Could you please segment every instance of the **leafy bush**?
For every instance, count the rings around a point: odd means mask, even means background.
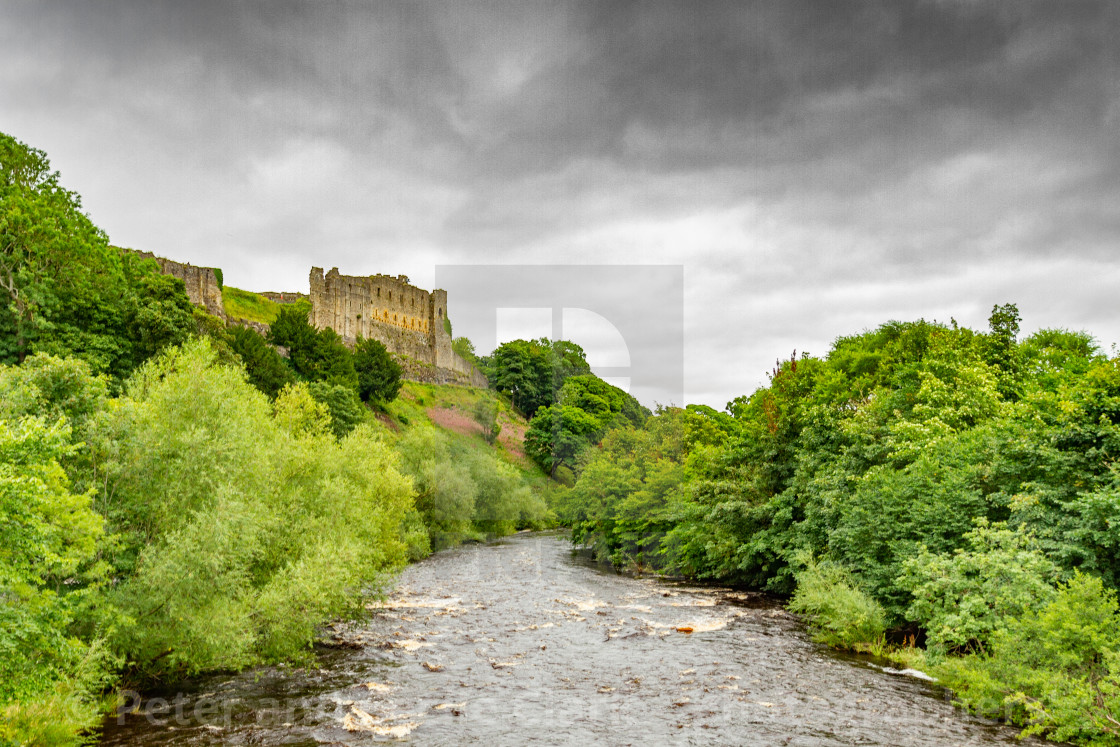
[[[530,488],[522,483],[519,473],[515,468],[486,453],[476,453],[469,460],[470,472],[477,489],[473,519],[477,529],[490,536],[499,536],[511,533],[520,527],[544,520],[547,510],[542,501],[534,495]]]
[[[362,403],[354,389],[344,385],[331,384],[323,381],[316,381],[310,385],[309,390],[312,396],[327,407],[330,417],[331,429],[337,438],[343,438],[360,423],[367,421],[370,417],[370,413]]]
[[[103,408],[108,395],[108,381],[103,377],[94,376],[88,364],[76,358],[62,358],[40,353],[29,357],[19,366],[0,367],[0,419],[17,420],[22,416],[31,415],[42,417],[48,424],[63,420],[79,435],[83,433],[91,417]]]
[[[402,369],[390,355],[384,345],[376,340],[359,337],[354,350],[353,364],[357,374],[358,393],[362,401],[388,402],[396,398],[401,386]]]
[[[982,521],[975,530],[967,535],[971,549],[958,549],[952,554],[933,554],[923,547],[919,554],[904,561],[901,585],[909,590],[914,599],[906,615],[927,629],[927,644],[934,652],[943,653],[949,648],[984,647],[996,631],[1004,629],[1008,623],[1048,603],[1054,596],[1059,569],[1040,552],[1036,541],[1022,532],[1014,532],[1001,525],[991,526]]]
[[[283,305],[269,328],[268,339],[270,343],[288,348],[290,361],[296,373],[305,380],[313,382],[324,381],[334,385],[346,386],[357,391],[359,386],[358,376],[354,366],[353,355],[336,332],[330,328],[318,330],[308,322],[309,310],[304,305]]]
[[[92,510],[90,493],[74,493],[58,461],[73,453],[69,427],[61,420],[49,426],[42,418],[24,417],[17,421],[0,420],[0,661],[0,738],[7,743],[34,744],[65,744],[75,741],[74,734],[95,724],[98,719],[98,694],[111,680],[113,662],[99,640],[83,641],[72,633],[76,619],[81,616],[106,569],[94,561],[103,530],[103,520]]]
[[[993,634],[991,653],[946,660],[934,672],[953,689],[961,702],[984,714],[1003,717],[1026,728],[1024,734],[1040,734],[1057,741],[1070,741],[1093,745],[1113,745],[1120,736],[1120,622],[1115,591],[1106,589],[1099,578],[1078,573],[1042,608],[1011,619]]]
[[[397,444],[402,470],[412,477],[416,493],[416,505],[430,534],[432,550],[438,550],[451,546],[470,536],[472,532],[476,497],[478,490],[467,464],[462,460],[453,459],[448,438],[430,426],[416,426],[409,430]]]
[[[483,437],[489,445],[495,443],[501,431],[501,425],[497,422],[498,404],[492,397],[483,396],[477,401],[472,411],[473,418],[483,428]],[[423,404],[422,400],[418,400],[418,404]]]
[[[237,667],[306,655],[318,625],[330,618],[357,613],[366,585],[405,561],[402,519],[411,508],[411,485],[395,469],[395,455],[371,429],[358,427],[340,441],[325,429],[324,413],[304,389],[282,394],[274,405],[247,383],[241,370],[218,364],[209,342],[200,339],[146,364],[129,384],[128,395],[104,413],[91,438],[95,454],[92,479],[104,486],[106,515],[120,542],[111,559],[121,580],[105,595],[130,621],[113,632],[111,641],[137,674],[150,676]]]
[[[814,638],[827,645],[854,648],[873,645],[882,640],[886,629],[886,616],[882,607],[872,598],[856,586],[848,572],[842,567],[827,561],[819,562],[807,560],[804,569],[797,573],[797,589],[789,605],[790,610],[806,616],[814,628]]]

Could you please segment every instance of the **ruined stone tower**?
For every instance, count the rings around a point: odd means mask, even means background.
[[[382,342],[391,353],[411,359],[422,365],[457,373],[480,385],[485,385],[485,380],[471,364],[452,352],[451,336],[447,329],[447,293],[443,290],[426,291],[409,284],[407,276],[372,275],[368,276],[343,276],[334,267],[324,275],[322,268],[312,267],[309,278],[312,309],[309,322],[318,329],[331,328],[348,343],[353,343],[358,336]]]

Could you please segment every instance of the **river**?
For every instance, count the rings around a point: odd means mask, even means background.
[[[750,745],[947,745],[1044,744],[1034,740],[1019,741],[1015,729],[975,718],[952,706],[942,689],[917,677],[891,672],[871,660],[842,656],[811,642],[798,620],[763,595],[614,574],[576,555],[562,535],[520,534],[492,544],[470,545],[437,554],[404,570],[388,599],[374,605],[370,621],[333,629],[331,647],[318,651],[313,667],[275,667],[200,679],[180,691],[132,698],[130,713],[107,719],[102,745],[183,745],[228,744],[346,745],[401,741],[427,745],[605,744],[610,745],[707,744]]]

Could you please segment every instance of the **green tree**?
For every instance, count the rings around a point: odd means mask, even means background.
[[[576,460],[582,451],[600,438],[604,431],[602,422],[593,415],[573,406],[552,405],[539,410],[531,422],[524,441],[526,453],[553,477],[557,475],[557,469],[562,466],[575,469]]]
[[[381,342],[371,339],[364,339],[359,335],[353,355],[353,365],[357,373],[358,385],[358,394],[363,401],[389,402],[396,398],[400,388],[402,370]]]
[[[131,368],[131,352],[127,347],[123,321],[129,302],[129,288],[120,251],[110,246],[106,235],[82,212],[80,196],[63,188],[45,153],[0,132],[0,298],[0,362],[19,362],[36,349],[57,354],[71,352],[88,361],[98,372],[109,371],[121,376]]]
[[[401,458],[401,470],[411,476],[416,490],[416,505],[430,534],[432,548],[438,550],[458,543],[471,534],[478,488],[472,477],[466,460],[454,458],[448,438],[433,427],[419,426],[409,430],[399,442],[397,448]]]
[[[319,626],[328,619],[361,614],[364,588],[405,561],[404,518],[412,510],[411,485],[394,467],[395,455],[372,430],[360,425],[340,440],[327,430],[324,411],[301,386],[284,390],[274,403],[246,382],[243,370],[222,364],[208,339],[169,349],[144,365],[130,381],[126,394],[96,419],[90,437],[92,455],[84,481],[101,486],[98,503],[116,540],[105,552],[116,582],[105,590],[105,603],[117,606],[132,623],[116,626],[111,639],[114,650],[132,662],[132,678],[166,677],[308,656]]]
[[[40,417],[49,423],[66,422],[79,440],[83,439],[91,419],[105,407],[109,389],[106,377],[93,375],[88,364],[79,359],[59,357],[38,353],[27,358],[21,366],[0,366],[0,418],[15,422],[26,416]]]
[[[552,341],[543,338],[533,341],[517,340],[501,344],[487,360],[485,371],[494,389],[509,397],[513,407],[529,419],[542,407],[546,407],[556,402],[563,384],[569,377],[591,373],[584,352],[577,344],[566,341]]]
[[[275,349],[269,345],[261,335],[254,330],[239,326],[229,326],[226,331],[226,337],[231,348],[238,356],[245,367],[250,383],[271,398],[275,398],[283,388],[295,380],[292,371]]]
[[[490,396],[479,397],[472,411],[473,418],[483,428],[483,437],[488,444],[493,444],[497,439],[501,431],[501,425],[496,421],[499,410],[497,401]]]
[[[359,388],[358,374],[355,368],[353,354],[346,346],[339,335],[333,329],[328,328],[318,331],[312,359],[312,367],[309,378],[313,381],[324,381],[333,385],[344,386],[357,392]]]
[[[337,384],[333,384],[328,381],[311,382],[309,389],[312,396],[327,407],[330,417],[331,429],[336,437],[341,439],[351,432],[356,426],[370,417],[369,411],[365,408],[354,390],[348,386]]]
[[[278,316],[270,325],[267,340],[274,345],[286,348],[292,365],[295,371],[306,380],[317,380],[315,361],[316,347],[318,332],[308,321],[308,311],[291,305],[285,305],[280,308]]]
[[[1009,622],[1043,606],[1053,598],[1059,569],[1039,551],[1036,541],[1021,531],[1016,532],[982,521],[968,536],[969,549],[957,549],[954,553],[932,554],[924,546],[920,552],[903,562],[904,573],[900,581],[912,594],[914,600],[907,612],[907,617],[921,624],[927,630],[929,647],[942,655],[949,648],[986,647],[996,631],[1004,629]]]
[[[555,477],[560,466],[575,470],[577,459],[582,451],[600,440],[608,429],[614,427],[631,427],[640,425],[649,414],[631,395],[591,374],[568,377],[561,388],[557,403],[539,409],[531,422],[525,438],[526,453],[543,468]]]
[[[989,320],[989,332],[985,338],[983,347],[985,361],[999,372],[1000,393],[1007,399],[1016,399],[1019,395],[1022,382],[1022,358],[1016,338],[1019,331],[1020,316],[1016,304],[994,305]]]
[[[147,274],[139,278],[136,296],[128,320],[135,342],[134,347],[135,363],[138,365],[167,346],[182,345],[195,331],[193,308],[187,297],[183,281],[168,275],[156,274]]]
[[[359,387],[358,375],[355,369],[353,355],[336,332],[329,328],[317,331],[308,321],[308,309],[293,305],[286,305],[281,308],[276,320],[269,327],[268,342],[287,348],[291,363],[296,373],[305,380],[313,382],[322,381],[351,388],[357,391]]]
[[[94,727],[99,719],[97,701],[100,690],[111,681],[111,662],[99,641],[84,641],[74,636],[71,628],[89,604],[88,598],[105,569],[94,562],[103,530],[103,519],[92,509],[90,492],[74,493],[60,463],[74,452],[69,427],[62,419],[49,426],[42,418],[25,417],[15,421],[0,419],[0,686],[0,741],[16,744],[75,744],[77,731]]]
[[[453,339],[452,344],[452,351],[467,361],[473,363],[477,363],[478,359],[473,343],[468,337],[458,337]]]

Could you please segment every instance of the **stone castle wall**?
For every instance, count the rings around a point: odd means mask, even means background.
[[[318,329],[332,328],[347,343],[352,345],[359,336],[380,341],[401,363],[406,378],[431,383],[451,383],[487,387],[487,379],[476,367],[453,352],[451,335],[446,330],[447,294],[442,290],[426,291],[411,285],[406,276],[377,275],[361,277],[342,276],[335,267],[325,274],[317,267],[310,272],[310,294],[265,292],[260,295],[280,303],[293,303],[300,299],[310,299],[312,308],[308,321]],[[155,259],[163,273],[183,280],[189,300],[214,315],[225,318],[221,292],[214,269],[176,262],[141,251],[139,256]],[[268,331],[268,325],[237,319],[226,321],[251,328],[265,336]]]
[[[294,303],[299,300],[310,300],[307,294],[296,292],[276,292],[266,291],[257,294],[265,298],[280,304],[289,304]]]
[[[188,297],[192,303],[202,307],[215,316],[224,317],[224,310],[221,291],[214,268],[193,266],[189,264],[180,263],[157,256],[149,252],[139,252],[141,257],[154,259],[159,265],[162,273],[178,278],[184,282]]]
[[[390,352],[413,360],[421,365],[449,371],[478,386],[486,386],[485,377],[470,363],[454,353],[451,346],[452,340],[445,327],[447,300],[446,290],[434,290],[429,292],[411,285],[406,276],[373,275],[360,277],[341,275],[335,267],[324,275],[322,268],[313,267],[310,274],[311,324],[319,329],[332,328],[346,342],[352,344],[358,336],[382,342]]]

